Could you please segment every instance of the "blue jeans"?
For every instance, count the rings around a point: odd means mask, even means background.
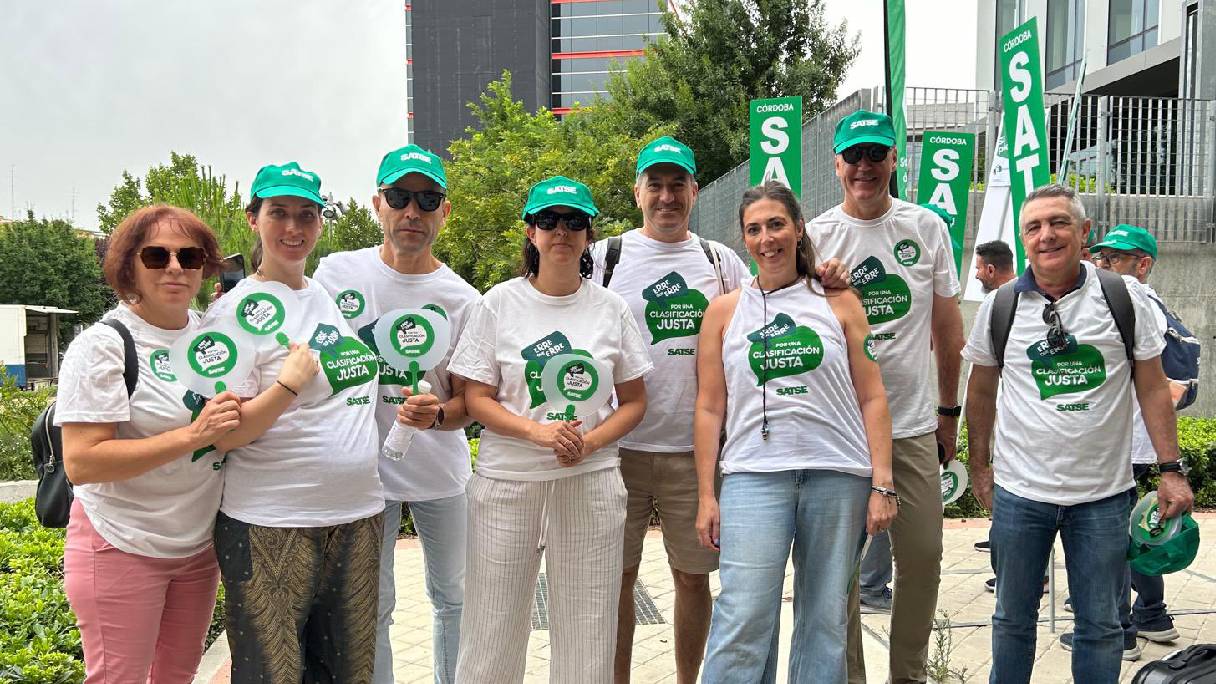
[[[1018,684],[1030,681],[1034,662],[1037,622],[1044,575],[1057,532],[1061,535],[1072,601],[1076,617],[1072,657],[1073,679],[1094,684],[1114,684],[1119,678],[1123,640],[1118,608],[1124,580],[1128,542],[1128,520],[1135,495],[1134,489],[1100,500],[1067,507],[1022,498],[996,486],[990,539],[997,581],[992,643],[993,660],[990,683]]]
[[[461,616],[463,605],[467,527],[466,494],[452,497],[408,504],[422,547],[424,556],[426,593],[432,604],[433,626],[433,664],[435,684],[449,684],[454,681],[458,654]],[[387,501],[383,515],[384,533],[381,553],[375,672],[375,684],[390,684],[394,683],[392,654],[389,631],[396,602],[394,570],[394,548],[402,516],[402,502]]]
[[[783,581],[792,546],[794,570],[794,630],[789,669],[789,682],[845,683],[847,600],[864,539],[870,479],[828,470],[800,470],[768,473],[735,473],[724,476],[720,500],[721,528],[720,578],[722,590],[714,606],[702,681],[708,684],[727,682],[774,682]]]

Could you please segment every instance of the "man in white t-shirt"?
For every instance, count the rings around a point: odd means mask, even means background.
[[[925,663],[938,592],[942,546],[942,510],[939,464],[954,457],[958,415],[959,350],[962,346],[962,321],[957,298],[960,290],[946,224],[932,211],[890,196],[888,186],[896,164],[895,138],[890,116],[861,110],[842,119],[835,132],[836,172],[843,190],[843,202],[817,217],[807,228],[819,259],[838,258],[851,269],[851,284],[859,290],[871,329],[892,415],[894,486],[903,503],[890,531],[896,570],[890,633],[890,681],[897,684],[926,681]],[[865,682],[857,591],[856,586],[850,599],[849,682]],[[936,413],[930,370],[933,355],[937,370]]]
[[[981,306],[963,357],[972,363],[967,402],[972,489],[981,503],[993,511],[991,537],[997,585],[992,644],[992,681],[1017,684],[1031,681],[1042,576],[1057,534],[1062,538],[1076,618],[1072,662],[1074,680],[1102,684],[1118,682],[1124,642],[1117,605],[1126,570],[1128,518],[1136,496],[1130,454],[1133,404],[1138,402],[1163,474],[1157,491],[1163,517],[1172,518],[1191,508],[1193,496],[1179,465],[1175,415],[1160,356],[1165,341],[1144,290],[1131,277],[1104,283],[1106,274],[1080,258],[1090,223],[1074,190],[1053,184],[1030,193],[1020,211],[1020,236],[1030,266],[1019,278],[988,297]],[[1012,318],[1005,341],[993,339],[993,307],[1004,296],[1012,297]],[[1134,331],[1121,331],[1111,308],[1125,295],[1135,315]],[[996,462],[990,466],[989,445],[995,419]]]
[[[711,299],[736,288],[750,273],[734,250],[691,234],[688,223],[698,192],[694,153],[680,141],[664,136],[646,145],[638,156],[634,196],[643,214],[643,226],[617,238],[597,241],[591,248],[594,265],[592,280],[621,295],[629,305],[648,344],[655,370],[646,376],[647,411],[642,423],[620,441],[621,472],[628,492],[622,585],[618,617],[617,649],[614,667],[616,683],[629,682],[635,618],[633,589],[637,579],[643,543],[653,511],[658,512],[675,587],[675,650],[678,682],[695,682],[703,657],[712,609],[708,574],[718,568],[717,554],[699,546],[695,522],[698,504],[692,428],[696,389],[696,343],[702,316]]]
[[[450,212],[445,171],[438,156],[413,144],[385,154],[377,174],[378,189],[371,202],[384,232],[384,243],[378,247],[332,254],[321,260],[314,277],[331,293],[348,322],[371,349],[378,350],[371,330],[381,316],[400,308],[427,309],[441,314],[451,324],[450,349],[438,366],[424,375],[432,387],[431,394],[411,395],[407,390],[416,381],[408,370],[396,370],[380,357],[376,415],[381,445],[395,420],[418,429],[402,460],[380,459],[379,475],[384,487],[385,504],[374,682],[378,684],[393,683],[393,660],[388,633],[395,604],[394,551],[404,503],[408,505],[423,549],[427,592],[433,606],[433,664],[436,683],[448,683],[454,680],[463,603],[467,521],[465,487],[471,474],[470,453],[463,429],[467,424],[462,379],[447,372],[449,357],[480,294],[432,254],[432,245]]]

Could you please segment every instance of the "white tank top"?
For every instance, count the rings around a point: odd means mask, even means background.
[[[852,382],[844,333],[818,282],[812,291],[802,281],[763,296],[754,282],[743,286],[735,312],[723,339],[723,360],[727,389],[726,441],[722,460],[722,472],[771,472],[802,469],[834,470],[866,477],[871,476],[869,449],[856,394]],[[763,440],[761,430],[765,412],[768,419],[769,437]]]

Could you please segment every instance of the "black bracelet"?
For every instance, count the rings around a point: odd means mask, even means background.
[[[279,380],[276,380],[276,383],[294,396],[299,397],[298,392],[294,390]]]
[[[877,493],[886,498],[892,498],[896,501],[897,506],[901,504],[901,500],[897,493],[893,490],[885,487],[875,486],[871,486],[870,488],[873,492]]]
[[[1172,472],[1187,476],[1187,469],[1180,459],[1170,461],[1158,464],[1158,470],[1160,474]]]
[[[949,417],[960,417],[962,413],[962,409],[961,406],[957,405],[950,407],[938,405],[937,410],[938,416]]]

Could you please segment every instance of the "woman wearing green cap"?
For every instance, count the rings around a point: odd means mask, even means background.
[[[814,253],[797,198],[782,183],[770,182],[744,192],[739,213],[743,241],[758,267],[756,281],[712,301],[702,323],[698,351],[698,384],[694,436],[699,485],[698,532],[703,546],[719,550],[722,590],[714,608],[703,674],[704,683],[773,681],[782,588],[792,550],[794,567],[794,618],[789,681],[843,684],[846,680],[847,599],[865,537],[888,528],[897,511],[891,464],[891,421],[880,373],[870,345],[869,328],[859,297],[851,290],[825,290],[815,278]],[[720,462],[723,474],[720,502],[714,492],[714,471]],[[727,438],[719,459],[719,438],[724,422]]]
[[[593,265],[586,247],[594,237],[591,222],[598,212],[586,185],[558,175],[532,186],[522,217],[527,225],[521,277],[494,286],[477,305],[450,362],[449,372],[465,377],[467,413],[484,425],[476,472],[468,486],[469,529],[465,606],[456,680],[466,682],[517,682],[523,680],[532,602],[543,550],[546,560],[552,652],[550,679],[557,682],[611,682],[621,569],[626,493],[619,471],[616,441],[640,422],[646,406],[643,375],[653,368],[639,330],[623,298],[588,280]],[[542,388],[541,376],[547,360],[566,353],[590,356],[610,375],[617,397],[616,406],[591,407],[582,420],[572,420]]]
[[[261,168],[253,184],[246,217],[257,238],[256,272],[210,307],[204,322],[234,320],[239,303],[252,293],[285,286],[293,291],[299,308],[286,313],[283,331],[290,343],[259,346],[251,379],[232,389],[243,398],[241,426],[216,446],[227,453],[225,490],[215,529],[215,544],[226,594],[226,626],[232,657],[232,682],[287,682],[312,681],[370,682],[373,672],[382,496],[377,472],[378,444],[375,418],[376,356],[356,337],[327,290],[304,274],[305,263],[322,232],[320,178],[291,163]],[[310,374],[291,381],[277,374],[280,366],[306,360]]]

